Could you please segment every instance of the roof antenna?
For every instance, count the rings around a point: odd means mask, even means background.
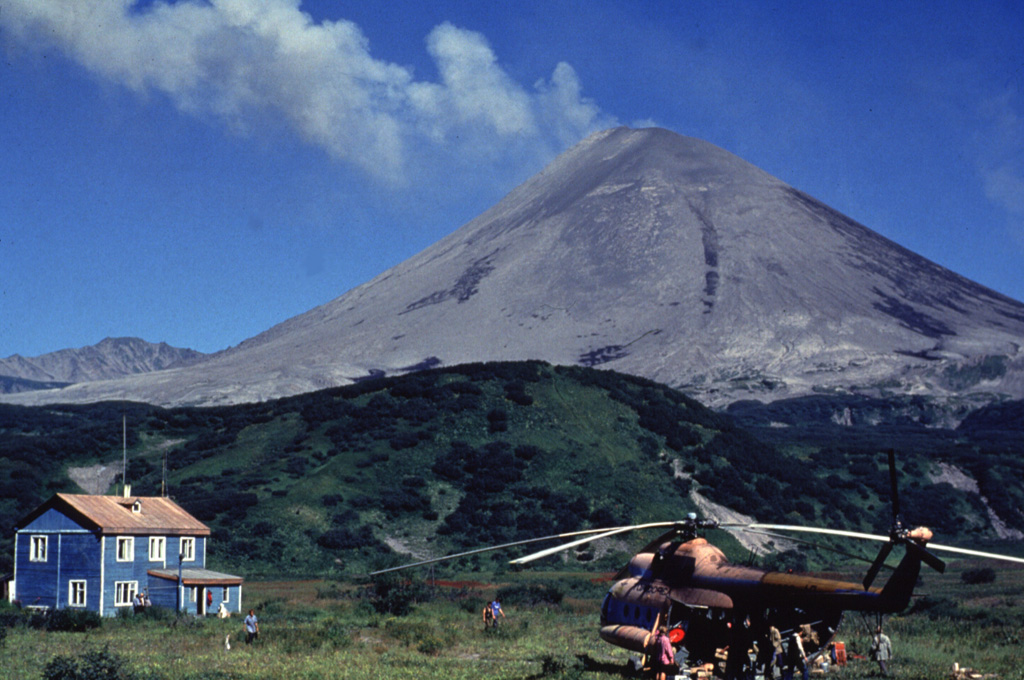
[[[122,482],[122,495],[127,496],[127,489],[128,489],[126,476],[127,464],[126,439],[126,415],[123,411],[123,459]]]

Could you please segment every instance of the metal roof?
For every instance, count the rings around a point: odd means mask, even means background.
[[[183,568],[181,572],[182,584],[187,586],[194,585],[220,585],[225,586],[242,584],[243,577],[216,572],[203,568]],[[153,569],[146,572],[151,576],[177,582],[179,574],[178,569]]]
[[[106,535],[167,535],[210,536],[210,529],[169,498],[132,496],[84,495],[58,493],[18,523],[18,528],[23,527],[51,508],[58,509],[85,526]]]

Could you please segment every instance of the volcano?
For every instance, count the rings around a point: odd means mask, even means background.
[[[489,210],[424,251],[341,296],[194,365],[101,382],[9,395],[4,400],[30,403],[131,399],[166,405],[252,402],[339,385],[365,378],[469,362],[531,359],[612,369],[674,386],[709,405],[720,406],[742,399],[772,400],[818,392],[922,395],[949,398],[1024,397],[1024,305],[958,275],[898,245],[719,147],[661,129],[616,128],[595,134],[571,148]]]

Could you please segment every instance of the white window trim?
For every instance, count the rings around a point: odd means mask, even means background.
[[[46,562],[48,558],[48,536],[44,535],[30,535],[30,541],[29,562]]]
[[[166,551],[166,537],[149,537],[149,561],[164,562]]]
[[[138,591],[138,581],[115,581],[114,586],[115,599],[114,606],[117,607],[132,606],[134,603],[134,598]],[[121,594],[126,595],[126,598],[119,598]]]
[[[195,561],[195,537],[183,537],[180,539],[179,552],[180,553],[182,562],[191,562]],[[190,545],[190,549],[186,552],[184,548],[186,544]]]
[[[69,580],[68,585],[68,607],[87,607],[87,581],[83,579],[84,580]],[[75,584],[81,584],[81,596],[80,601],[76,601],[75,594]]]
[[[134,537],[117,537],[115,545],[116,553],[115,557],[117,562],[134,562]],[[122,541],[127,547],[127,556],[122,559],[121,549]]]

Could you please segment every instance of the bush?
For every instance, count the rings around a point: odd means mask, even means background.
[[[17,626],[26,626],[29,621],[29,616],[25,610],[15,608],[15,607],[6,603],[0,603],[0,629],[5,630]]]
[[[389,614],[397,616],[405,616],[411,612],[413,604],[418,600],[422,593],[422,588],[420,584],[403,578],[391,573],[379,575],[374,582],[373,594],[370,601],[375,611],[381,614]]]
[[[59,609],[50,613],[46,623],[46,629],[50,631],[73,632],[83,632],[87,630],[98,628],[101,624],[101,618],[99,613],[92,611],[65,609]]]
[[[565,654],[561,655],[545,654],[541,660],[541,677],[548,677],[571,678],[582,678],[584,669],[584,663],[581,657]]]
[[[996,576],[995,571],[991,568],[986,567],[982,568],[965,570],[961,575],[961,580],[964,584],[973,585],[992,583],[996,580]]]
[[[126,666],[126,662],[122,657],[107,650],[103,650],[88,652],[78,658],[67,656],[55,656],[45,667],[43,673],[44,680],[135,680],[138,676]]]

